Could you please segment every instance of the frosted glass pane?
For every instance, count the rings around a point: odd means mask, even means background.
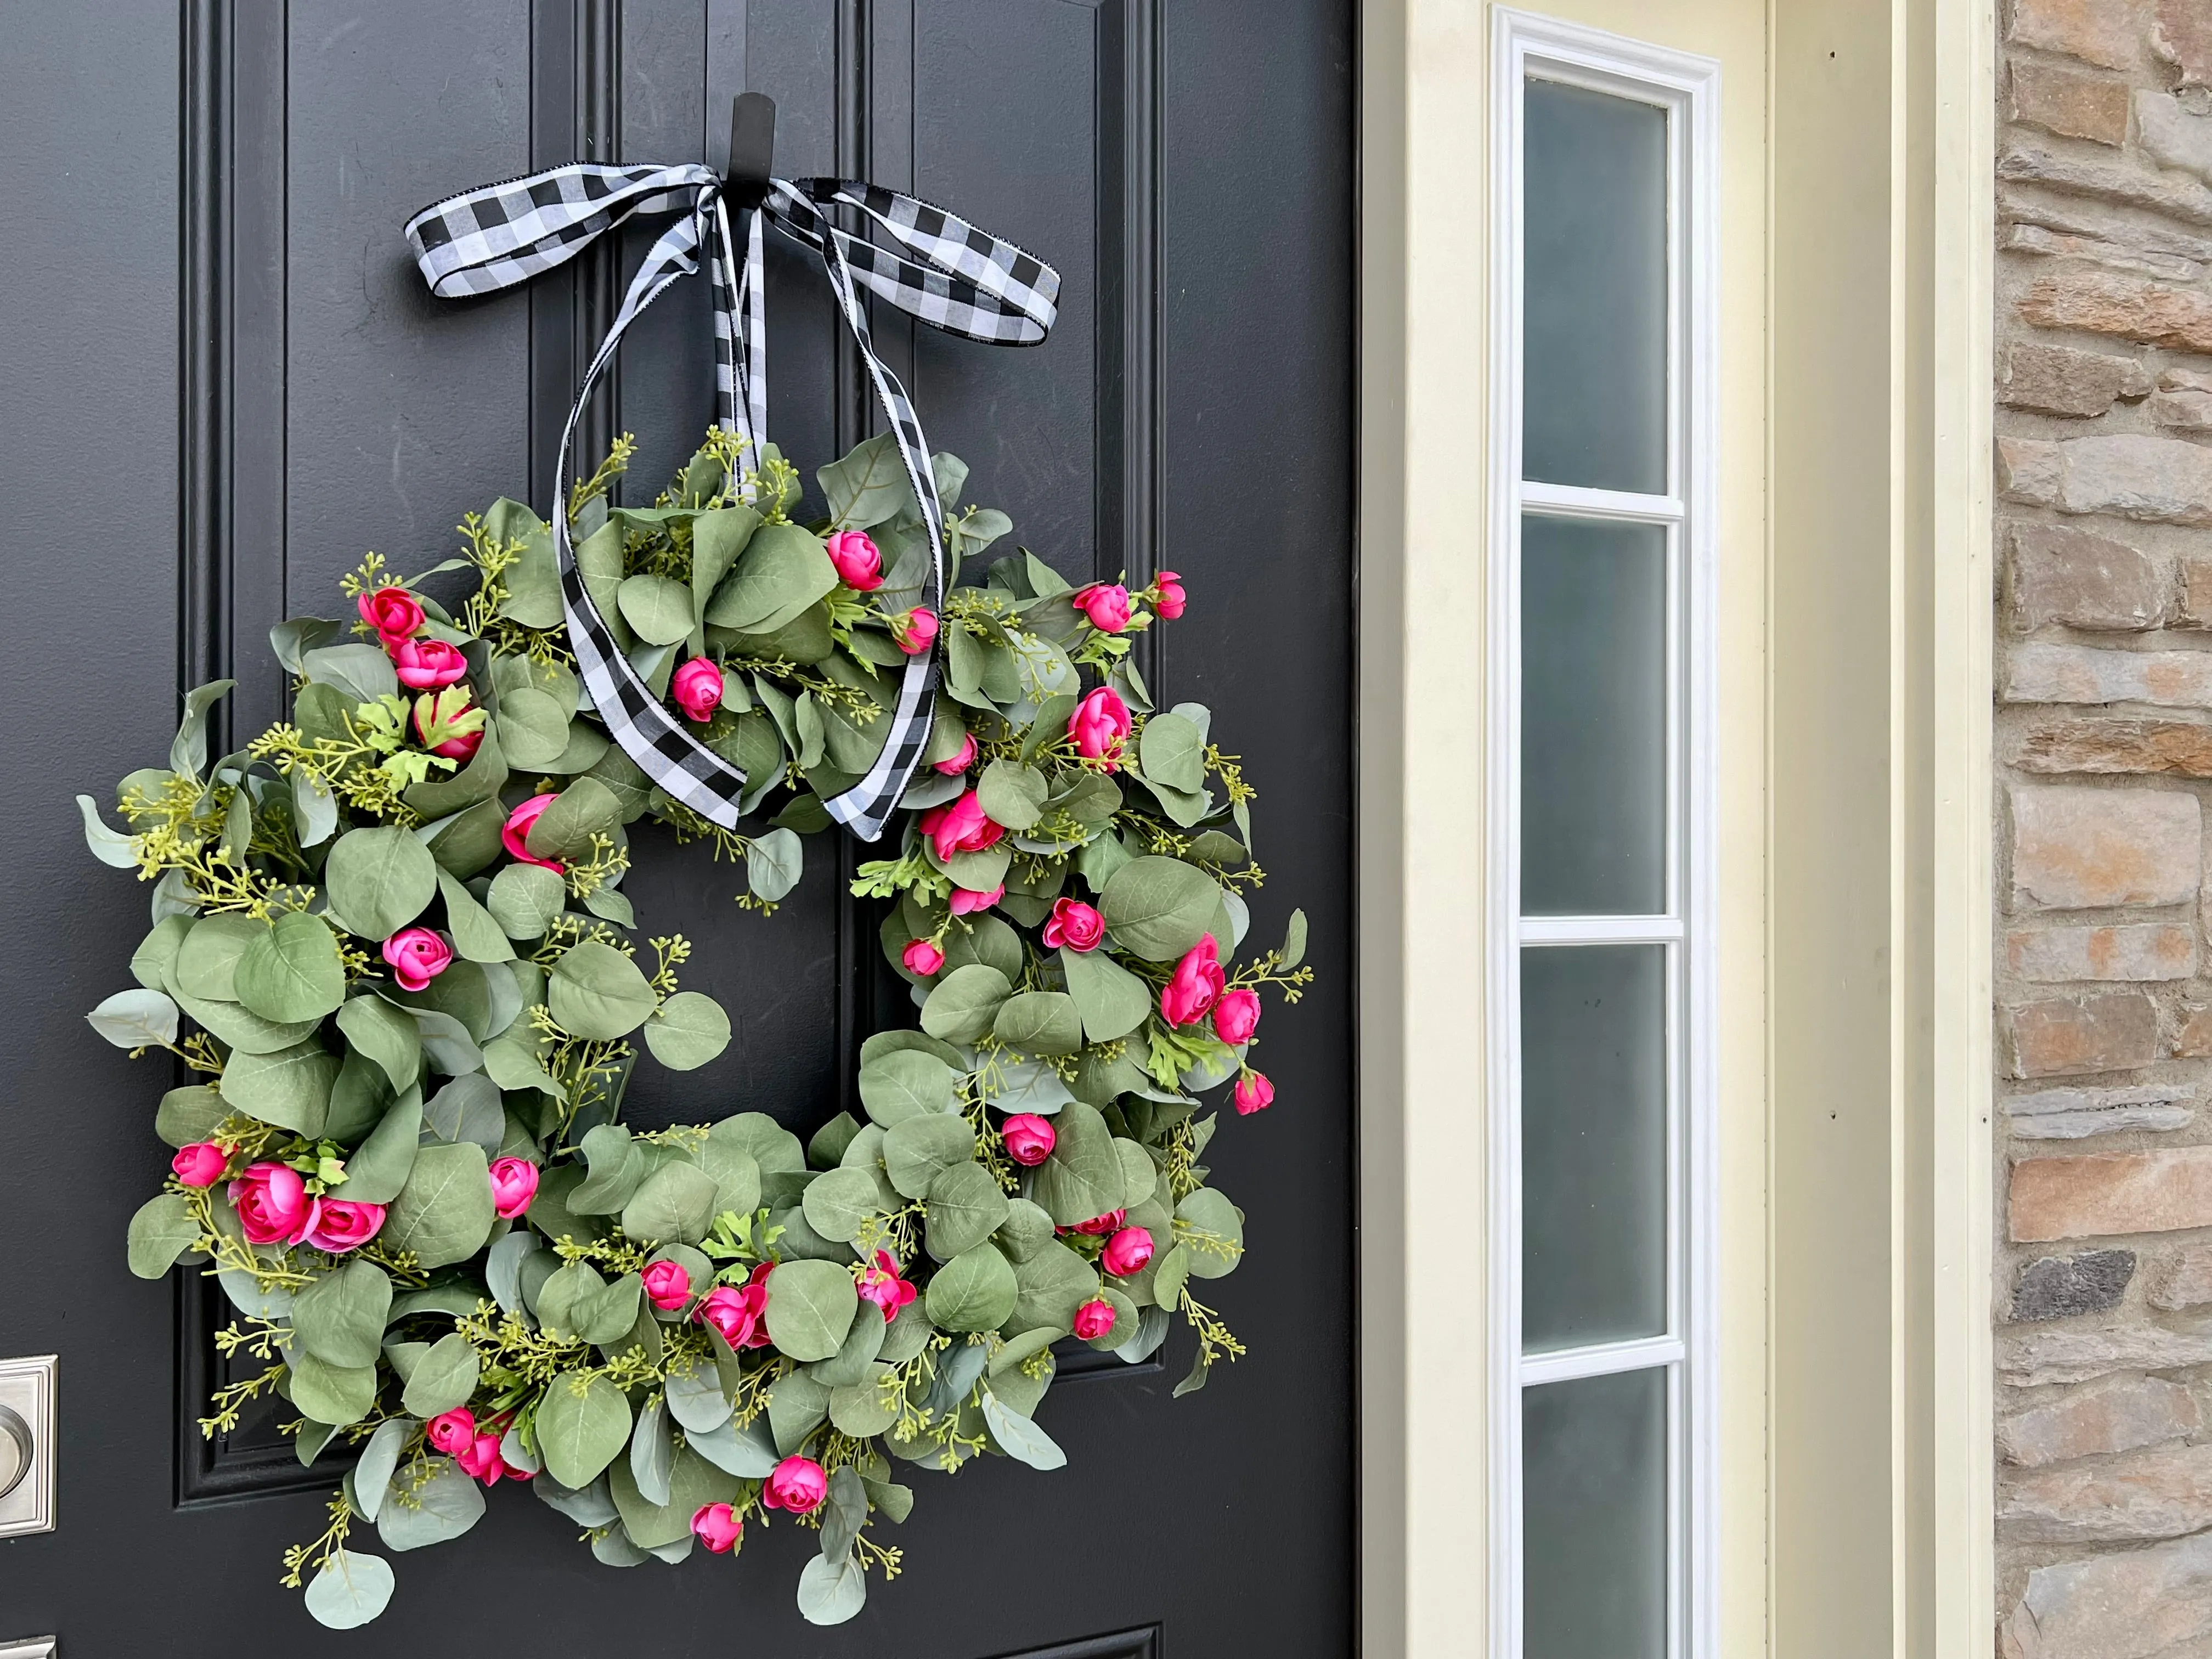
[[[1525,85],[1524,173],[1524,477],[1539,481],[1650,493],[1666,490],[1667,270],[1667,112],[1656,106],[1532,78]]]
[[[1661,1659],[1668,1648],[1666,1372],[1652,1370],[1538,1386],[1524,1390],[1524,1659]]]
[[[1523,1344],[1531,1352],[1663,1334],[1666,1316],[1666,946],[1633,945],[1527,947],[1522,958]]]
[[[1525,915],[1626,915],[1661,913],[1665,908],[1667,656],[1666,530],[1656,526],[1530,517],[1523,519],[1522,594],[1522,910]]]

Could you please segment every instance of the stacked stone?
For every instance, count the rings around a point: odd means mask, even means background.
[[[1998,963],[2002,1192],[1998,1316],[1998,1648],[2008,1659],[2136,1659],[2212,1653],[2212,965],[2205,962],[2204,805],[2212,789],[2212,0],[2009,0],[2000,95],[1996,403],[2002,590],[1997,665],[2001,918]]]

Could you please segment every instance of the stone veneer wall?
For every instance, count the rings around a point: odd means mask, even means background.
[[[2212,0],[2007,0],[1999,90],[1996,381],[2001,590],[1997,655],[1998,1020],[1997,1648],[2008,1659],[2139,1659],[2212,1654],[2212,963],[2205,954],[2204,809],[2212,794]]]

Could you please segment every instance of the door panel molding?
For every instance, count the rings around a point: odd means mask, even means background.
[[[1143,1628],[999,1656],[999,1659],[1159,1659],[1161,1650],[1161,1626],[1153,1625]]]

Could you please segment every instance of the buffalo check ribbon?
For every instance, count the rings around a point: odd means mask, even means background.
[[[864,291],[944,331],[994,344],[1028,345],[1043,341],[1055,317],[1060,276],[1048,264],[928,203],[863,182],[830,179],[773,179],[749,222],[744,259],[737,259],[722,179],[702,165],[611,166],[574,163],[453,196],[421,211],[404,230],[432,295],[451,299],[513,288],[562,264],[635,215],[680,213],[644,258],[585,374],[563,428],[554,470],[550,514],[569,639],[589,697],[615,741],[669,797],[724,828],[736,827],[746,775],[707,747],[662,703],[624,653],[586,590],[574,556],[564,499],[573,437],[586,401],[629,325],[672,283],[697,271],[701,246],[707,246],[715,337],[717,420],[760,453],[767,437],[764,228],[815,251],[882,405],[922,515],[933,553],[921,604],[939,612],[948,580],[943,514],[923,431],[903,386],[872,349]],[[887,738],[868,774],[824,805],[830,815],[866,842],[878,838],[929,744],[941,645],[908,661]],[[834,208],[852,210],[861,232],[848,232],[830,216]]]

